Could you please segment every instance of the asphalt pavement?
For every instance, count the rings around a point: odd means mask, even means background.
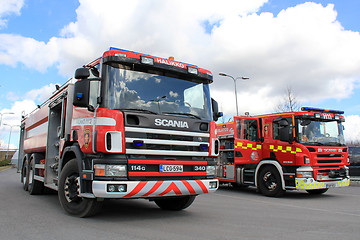
[[[51,192],[38,196],[31,196],[23,190],[20,181],[20,176],[13,167],[0,171],[0,233],[1,239],[34,239],[38,240],[53,239],[74,239],[78,240],[107,239],[129,239],[133,240],[142,239],[200,240],[243,239],[331,239],[359,239],[360,231],[360,185],[343,188],[331,189],[322,196],[312,196],[302,192],[290,192],[279,198],[271,198],[262,196],[252,188],[244,189],[234,189],[228,186],[223,186],[215,193],[198,196],[192,206],[185,210],[178,212],[164,211],[158,208],[154,203],[143,199],[133,200],[112,200],[106,201],[102,210],[99,215],[89,218],[78,218],[67,215],[61,208],[56,193]]]

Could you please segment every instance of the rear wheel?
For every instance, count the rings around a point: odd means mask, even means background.
[[[177,211],[182,210],[190,206],[194,201],[196,197],[192,195],[190,196],[172,197],[156,199],[155,202],[160,208],[164,210],[168,210]]]
[[[28,169],[29,169],[28,174],[29,179],[28,184],[28,188],[29,192],[31,195],[35,195],[43,193],[44,189],[44,183],[35,179],[35,164],[41,160],[42,158],[43,157],[39,154],[32,154],[30,160],[29,166]]]
[[[271,166],[265,166],[260,172],[258,178],[258,187],[261,193],[267,196],[274,197],[278,197],[284,194],[284,191],[282,185],[281,177],[278,171],[275,167]]]
[[[314,195],[320,195],[326,192],[327,192],[328,189],[327,188],[325,189],[320,189],[306,190],[309,194]]]
[[[102,202],[98,202],[96,198],[86,198],[80,197],[80,178],[78,165],[76,159],[72,159],[66,164],[61,172],[60,176],[59,185],[58,195],[60,203],[64,210],[71,215],[82,217],[88,217],[96,214],[100,210],[102,206]]]
[[[25,160],[23,162],[21,173],[21,181],[23,185],[23,188],[26,192],[28,189],[28,183],[29,179],[28,175],[29,171],[28,168],[29,170],[28,156],[25,156]]]

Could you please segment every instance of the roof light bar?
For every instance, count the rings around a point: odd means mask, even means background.
[[[323,109],[319,108],[307,107],[302,107],[301,110],[304,111],[319,112],[333,113],[336,114],[344,114],[344,111],[337,110]]]

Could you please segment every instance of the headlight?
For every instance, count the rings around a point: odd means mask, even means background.
[[[212,189],[216,189],[218,187],[217,184],[219,182],[215,181],[214,182],[210,182],[209,184],[209,188]]]
[[[95,172],[95,176],[109,176],[122,177],[126,177],[127,175],[127,169],[126,165],[113,165],[99,164],[95,164],[94,166]]]
[[[206,168],[207,176],[214,176],[216,172],[216,167],[214,166],[207,166]]]
[[[302,178],[313,178],[313,172],[307,171],[298,171],[297,173],[297,177]]]

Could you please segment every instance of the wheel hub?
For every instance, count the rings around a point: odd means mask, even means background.
[[[80,195],[80,186],[79,182],[80,178],[76,176],[72,175],[72,176],[67,177],[65,181],[65,185],[64,189],[66,200],[69,202],[77,201],[80,200],[79,193]]]
[[[274,191],[276,189],[277,185],[276,179],[274,175],[270,172],[266,172],[268,173],[264,174],[263,181],[264,179],[265,186],[269,189],[267,190]]]

